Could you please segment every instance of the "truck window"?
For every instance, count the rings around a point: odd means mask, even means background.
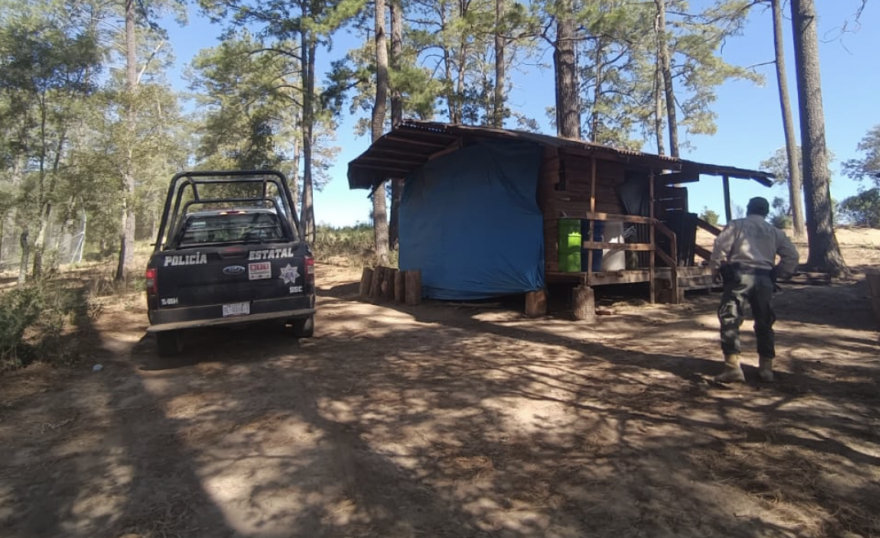
[[[271,213],[257,212],[232,211],[207,215],[190,215],[185,222],[178,244],[179,247],[195,246],[208,243],[247,242],[259,242],[281,240],[285,238],[277,216]]]

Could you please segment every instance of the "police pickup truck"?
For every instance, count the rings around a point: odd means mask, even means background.
[[[174,355],[182,350],[181,331],[192,328],[272,320],[284,321],[296,337],[311,337],[314,330],[315,296],[314,261],[309,245],[303,240],[286,177],[278,171],[184,172],[177,174],[171,181],[154,250],[146,269],[146,291],[149,322],[147,332],[155,334],[159,356]]]

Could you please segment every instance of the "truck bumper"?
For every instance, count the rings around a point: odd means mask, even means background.
[[[298,298],[294,300],[260,300],[251,302],[251,313],[247,315],[228,316],[222,317],[222,305],[214,305],[166,309],[151,312],[151,324],[147,329],[147,333],[152,333],[183,329],[239,324],[282,319],[305,319],[315,314],[314,298]]]

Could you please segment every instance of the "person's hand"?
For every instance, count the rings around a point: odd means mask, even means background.
[[[712,282],[716,284],[718,284],[722,282],[722,277],[719,268],[715,268],[712,272]]]

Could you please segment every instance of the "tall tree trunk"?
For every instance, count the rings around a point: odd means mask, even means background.
[[[301,158],[301,147],[298,140],[294,137],[293,144],[293,148],[291,154],[291,173],[288,178],[289,182],[289,187],[291,191],[292,203],[293,204],[292,211],[296,212],[300,204],[299,170]]]
[[[809,268],[838,276],[848,275],[849,271],[841,255],[838,243],[834,233],[830,191],[830,182],[826,144],[819,61],[816,12],[813,0],[791,0],[791,7],[800,116],[806,204],[806,220],[809,249],[807,264]]]
[[[603,75],[604,77],[602,58],[603,44],[601,38],[597,39],[594,59],[595,79],[593,98],[593,103],[591,108],[590,129],[590,140],[595,143],[603,143],[600,139],[600,117],[598,108],[602,93]]]
[[[27,226],[23,226],[20,235],[20,247],[21,251],[20,256],[19,273],[17,282],[20,286],[25,283],[27,279],[27,272],[30,250],[30,244],[28,239],[29,233]]]
[[[40,148],[37,195],[38,203],[38,215],[37,235],[33,242],[33,259],[32,274],[35,279],[39,279],[42,275],[42,255],[45,243],[47,220],[51,212],[51,206],[48,200],[46,175],[47,143],[47,120],[48,112],[44,96],[40,101]]]
[[[388,55],[386,39],[385,0],[375,0],[375,43],[377,72],[376,77],[376,93],[374,105],[372,112],[371,135],[372,142],[376,141],[383,136],[388,96]],[[372,195],[373,219],[375,246],[375,253],[381,264],[387,263],[389,240],[389,234],[386,209],[386,203],[385,182],[381,182]]]
[[[457,106],[457,100],[454,94],[453,85],[452,54],[444,42],[442,47],[443,53],[444,73],[446,84],[446,94],[449,122],[453,124],[461,123],[460,111]],[[438,12],[440,23],[440,32],[445,33],[448,28],[448,24],[446,7],[447,3],[442,3],[438,5]]]
[[[127,152],[125,158],[123,177],[123,195],[121,219],[120,248],[118,264],[114,280],[120,281],[124,279],[126,270],[132,263],[134,252],[135,218],[134,199],[135,181],[133,167],[133,150],[132,146],[135,142],[135,109],[134,102],[138,79],[137,70],[137,49],[135,19],[135,0],[126,0],[125,7],[126,76],[126,91],[127,95],[126,120],[128,129]]]
[[[801,170],[797,151],[798,147],[796,139],[789,95],[785,61],[782,9],[780,0],[771,0],[774,31],[775,61],[778,86],[788,160],[790,206],[792,215],[794,238],[801,240],[805,237],[805,226],[803,214]]]
[[[657,8],[657,28],[658,54],[663,77],[667,122],[669,134],[670,152],[672,157],[679,157],[679,146],[677,130],[676,105],[668,44],[668,38],[666,30],[666,0],[654,0]]]
[[[467,71],[467,44],[466,39],[461,39],[460,46],[458,53],[458,64],[455,94],[458,122],[456,123],[464,123],[463,113],[464,109],[465,81],[465,75]]]
[[[580,108],[578,100],[577,67],[576,63],[574,33],[575,27],[572,12],[572,0],[559,0],[556,5],[557,27],[557,33],[554,54],[554,59],[556,90],[556,115],[557,129],[559,136],[576,139],[581,139]]]
[[[503,128],[505,113],[505,98],[504,89],[506,81],[505,64],[505,30],[504,26],[505,0],[495,0],[495,34],[494,38],[495,64],[494,98],[493,109],[493,126],[497,128]]]
[[[654,125],[657,144],[657,151],[659,155],[665,155],[665,146],[663,130],[664,123],[663,116],[664,105],[662,92],[664,87],[663,76],[658,48],[656,60],[654,87],[654,102],[655,106],[654,115]]]
[[[301,222],[306,241],[314,242],[316,235],[313,194],[312,163],[312,153],[314,114],[313,108],[315,87],[314,76],[316,46],[311,30],[301,29],[303,68],[303,80],[304,84],[302,134],[303,142],[303,188]]]
[[[153,206],[151,224],[150,238],[154,240],[158,237],[158,231],[161,218],[161,207],[160,203],[154,203]]]
[[[391,30],[390,65],[392,72],[398,76],[401,65],[403,24],[402,26],[402,7],[401,0],[390,0]],[[399,247],[399,213],[404,184],[404,178],[393,178],[391,182],[391,210],[389,228],[389,248],[396,251]],[[390,84],[391,96],[391,118],[392,128],[398,126],[403,120],[403,105],[402,96],[396,84]]]
[[[33,274],[36,279],[43,276],[44,255],[46,250],[46,245],[50,243],[50,230],[53,206],[52,201],[55,193],[56,181],[60,168],[62,152],[66,141],[66,129],[62,128],[58,136],[52,167],[52,171],[48,178],[48,185],[46,185],[46,163],[47,155],[45,149],[45,132],[40,133],[43,140],[40,161],[40,194],[41,204],[37,238],[34,242]]]
[[[33,258],[32,273],[34,278],[39,280],[43,275],[43,255],[45,248],[46,238],[48,231],[48,224],[51,213],[51,203],[46,203],[40,212],[37,229],[37,236],[34,241],[33,248]]]

